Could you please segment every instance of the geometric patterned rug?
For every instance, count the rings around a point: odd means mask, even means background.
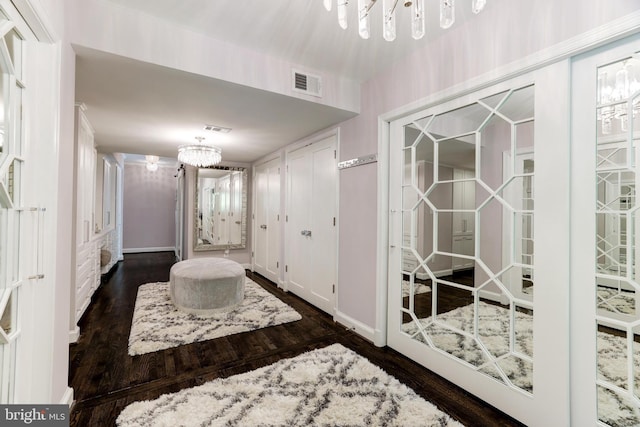
[[[478,333],[483,343],[493,357],[502,357],[498,363],[499,367],[513,384],[529,392],[533,392],[532,372],[533,366],[524,360],[513,356],[504,357],[509,351],[509,332],[508,311],[502,307],[480,301],[479,306]],[[478,370],[501,381],[501,377],[495,365],[488,363],[489,359],[475,341],[432,322],[430,318],[419,319],[420,325],[436,348],[478,367],[484,366]],[[597,331],[597,377],[626,390],[628,374],[626,351],[627,342],[625,338],[599,331]],[[632,401],[607,389],[598,387],[598,414],[600,421],[612,426],[640,426],[640,408]],[[516,310],[515,317],[515,350],[530,357],[533,355],[533,319],[531,315]],[[438,315],[438,321],[469,334],[474,334],[473,305],[471,304]],[[636,396],[640,396],[640,343],[633,342],[633,372]],[[422,342],[427,342],[414,321],[402,325],[402,331]]]
[[[418,319],[420,327],[414,322],[402,324],[402,330],[417,340],[426,343],[426,339],[419,329],[423,329],[435,347],[478,368],[478,370],[500,381],[504,381],[500,371],[516,386],[524,390],[531,392],[533,388],[531,364],[527,361],[509,354],[509,324],[506,310],[502,307],[479,301],[478,334],[486,351],[473,339],[449,329],[454,328],[470,335],[474,335],[473,308],[472,304],[437,315],[438,323],[434,323],[431,317]],[[516,310],[515,321],[515,350],[529,357],[533,356],[532,328],[533,324],[531,316]],[[492,363],[492,359],[497,359],[497,363]]]
[[[601,286],[597,286],[597,294],[598,308],[611,312],[631,315],[635,314],[635,292]]]
[[[164,395],[152,401],[135,402],[126,407],[118,417],[116,422],[119,427],[148,426],[395,426],[409,426],[458,427],[462,425],[376,366],[354,352],[337,343],[325,348],[305,353],[291,359],[284,359],[263,368],[226,378],[219,378],[199,386]]]
[[[129,340],[128,354],[133,356],[196,342],[208,340],[224,336],[277,325],[298,320],[302,318],[295,310],[262,288],[250,279],[246,277],[245,288],[245,297],[241,305],[229,312],[206,315],[196,315],[183,312],[175,308],[170,299],[168,282],[150,283],[139,287],[134,312]]]
[[[430,292],[431,292],[431,289],[429,285],[421,284],[423,283],[414,282],[414,295]],[[402,297],[406,297],[410,295],[410,282],[403,279],[402,284]]]

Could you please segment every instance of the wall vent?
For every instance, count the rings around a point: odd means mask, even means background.
[[[322,89],[321,78],[318,76],[294,70],[293,71],[292,75],[293,77],[293,89],[294,91],[311,95],[318,97],[322,97]]]

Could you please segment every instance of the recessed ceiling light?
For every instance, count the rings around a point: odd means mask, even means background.
[[[203,130],[212,131],[210,132],[229,133],[231,130],[231,128],[227,128],[219,126],[213,125],[205,125]]]

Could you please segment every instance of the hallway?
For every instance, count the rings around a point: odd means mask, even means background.
[[[96,291],[93,301],[80,322],[81,334],[77,343],[70,346],[69,382],[75,393],[75,403],[71,412],[71,426],[111,426],[122,409],[133,401],[152,399],[164,394],[195,386],[219,377],[225,377],[255,369],[298,354],[335,343],[339,343],[361,354],[441,409],[469,426],[519,426],[517,422],[389,348],[377,348],[364,339],[333,322],[329,316],[295,296],[276,289],[272,283],[257,275],[247,274],[255,281],[298,311],[304,317],[299,321],[132,357],[127,354],[127,345],[132,315],[138,286],[155,281],[167,281],[170,267],[174,262],[173,252],[125,255],[125,260],[119,263],[107,282]]]

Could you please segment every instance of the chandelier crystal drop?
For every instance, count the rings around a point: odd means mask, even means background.
[[[455,20],[455,5],[454,0],[440,0],[440,27],[444,29],[448,29],[454,24]]]
[[[410,25],[412,37],[417,40],[421,39],[426,33],[424,0],[382,0],[383,38],[388,41],[393,41],[396,37],[396,12],[400,2],[410,13]],[[358,32],[361,38],[368,39],[371,34],[370,19],[371,11],[378,0],[357,0]],[[440,26],[444,29],[451,27],[455,21],[455,9],[454,0],[440,0]],[[339,26],[344,29],[348,29],[348,10],[349,0],[336,0],[336,6]],[[485,7],[488,0],[471,0],[471,9],[474,14],[479,14]],[[333,0],[322,0],[326,11],[332,11]]]
[[[206,167],[218,164],[221,160],[221,149],[212,145],[203,143],[204,138],[200,137],[196,137],[198,144],[181,145],[178,149],[178,160],[183,163],[198,167]]]

